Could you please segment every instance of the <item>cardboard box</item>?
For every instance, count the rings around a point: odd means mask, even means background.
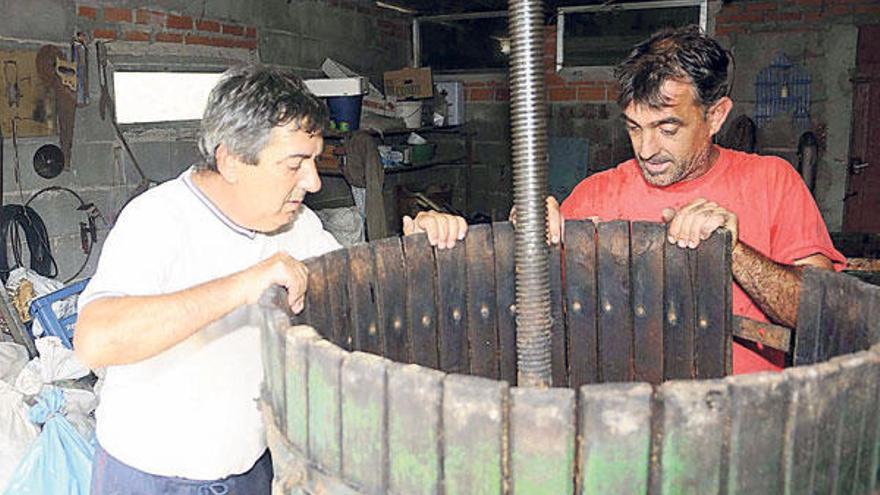
[[[399,70],[384,72],[385,95],[390,97],[392,96],[401,99],[411,98],[415,99],[430,98],[433,96],[432,74],[430,68],[407,68]]]

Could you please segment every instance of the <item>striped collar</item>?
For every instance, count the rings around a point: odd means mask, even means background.
[[[191,166],[182,176],[183,182],[190,190],[208,209],[212,213],[225,225],[235,232],[253,240],[256,236],[256,231],[240,226],[233,221],[214,204],[198,187],[193,181],[192,176],[196,169],[195,166]]]

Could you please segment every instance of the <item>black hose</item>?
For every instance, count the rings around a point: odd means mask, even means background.
[[[24,232],[30,256],[30,268],[39,274],[51,278],[57,276],[57,264],[52,256],[48,241],[48,234],[44,223],[40,216],[31,207],[13,204],[2,206],[2,219],[0,219],[0,240],[2,247],[0,251],[0,278],[5,283],[11,270],[7,254],[7,240],[10,240],[13,256],[16,263],[14,267],[22,266],[21,255],[21,247],[19,229]]]

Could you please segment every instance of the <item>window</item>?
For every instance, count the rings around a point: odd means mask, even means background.
[[[166,72],[122,71],[116,70],[113,75],[114,97],[117,123],[124,124],[200,120],[207,102],[209,93],[221,76],[221,72]]]
[[[567,67],[603,67],[614,66],[626,56],[635,44],[647,38],[657,30],[667,27],[677,27],[693,24],[706,28],[707,10],[707,0],[663,0],[653,2],[617,3],[606,5],[564,7],[558,8],[557,43],[557,70]]]
[[[414,61],[415,67],[431,67],[432,71],[465,72],[506,71],[508,66],[509,44],[507,11],[419,17],[415,19],[413,31]]]

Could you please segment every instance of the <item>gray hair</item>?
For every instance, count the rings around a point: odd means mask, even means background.
[[[202,118],[199,148],[204,160],[198,167],[203,169],[218,170],[214,152],[223,143],[232,154],[248,164],[256,165],[259,152],[263,149],[273,128],[295,122],[297,127],[309,133],[319,133],[327,124],[328,112],[323,101],[311,94],[301,79],[290,71],[257,65],[246,65],[232,68],[226,71],[211,92]]]

